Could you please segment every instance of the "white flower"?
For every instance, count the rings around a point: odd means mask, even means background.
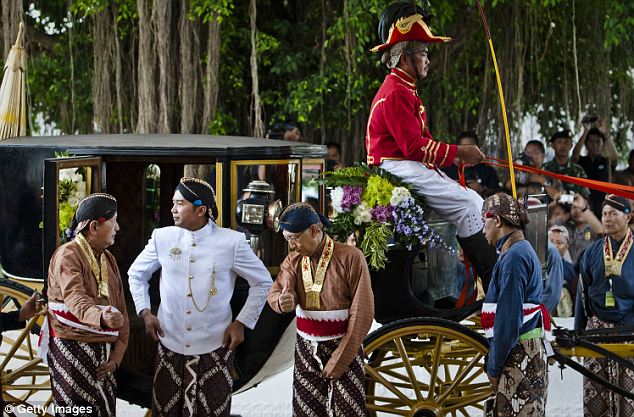
[[[353,211],[354,217],[354,222],[356,225],[360,225],[363,223],[367,223],[371,222],[372,217],[371,212],[371,208],[366,205],[363,201],[362,203],[355,207]]]
[[[77,208],[77,207],[79,204],[80,198],[79,200],[76,196],[72,196],[68,198],[68,201],[69,205],[73,208]]]
[[[76,184],[76,188],[75,197],[76,197],[80,200],[81,200],[86,197],[87,193],[86,192],[86,182],[82,180],[83,181],[78,181]]]
[[[333,210],[336,214],[342,212],[342,202],[344,194],[343,187],[334,187],[336,188],[332,189],[330,193]]]
[[[390,204],[395,207],[399,206],[402,203],[408,198],[412,196],[411,195],[408,189],[404,187],[395,187],[392,192],[392,195],[390,199]]]
[[[76,168],[70,168],[66,169],[61,169],[59,172],[59,178],[60,182],[66,180],[73,180],[74,182],[73,178]]]

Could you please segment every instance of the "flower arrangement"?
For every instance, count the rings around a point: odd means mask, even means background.
[[[59,170],[59,213],[58,211],[59,220],[60,242],[64,243],[72,239],[72,232],[69,228],[73,217],[81,200],[87,196],[87,188],[84,175],[84,167],[79,168],[68,168]],[[56,157],[68,157],[69,155],[65,153],[56,153]]]
[[[329,231],[338,240],[345,241],[351,234],[358,234],[357,244],[368,259],[370,267],[376,270],[385,268],[387,260],[387,251],[390,243],[401,244],[409,250],[427,243],[433,246],[438,246],[453,252],[452,248],[446,245],[435,231],[427,225],[424,216],[423,201],[421,197],[411,191],[411,187],[387,171],[377,167],[370,167],[364,164],[325,173],[320,182],[332,188],[331,197],[334,216]]]

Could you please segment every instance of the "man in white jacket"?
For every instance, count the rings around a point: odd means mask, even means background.
[[[232,387],[231,371],[234,350],[244,339],[244,327],[254,328],[265,302],[272,280],[266,268],[249,247],[242,233],[216,226],[213,220],[217,213],[214,191],[208,183],[199,179],[184,177],[174,192],[172,213],[175,226],[156,229],[146,246],[128,271],[130,289],[137,312],[144,320],[147,334],[159,343],[153,391],[153,414],[160,416],[191,416],[202,415],[229,416]],[[248,300],[233,322],[230,303],[237,275],[247,280],[250,286]],[[152,315],[149,293],[149,282],[153,273],[161,267],[160,290],[161,301],[157,316]]]

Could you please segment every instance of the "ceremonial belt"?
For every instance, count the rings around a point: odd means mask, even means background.
[[[551,340],[551,325],[549,312],[543,304],[523,303],[523,325],[538,315],[541,315],[541,329],[544,333],[540,336],[545,336],[547,340]],[[485,333],[485,337],[490,338],[494,338],[494,324],[496,315],[497,303],[483,303],[481,314],[481,324]]]
[[[61,323],[70,327],[88,332],[105,336],[111,336],[118,337],[119,330],[97,328],[81,323],[79,319],[73,314],[69,310],[66,304],[48,301],[48,312],[53,314],[56,320]],[[51,336],[55,336],[54,330],[50,325],[49,320],[47,316],[41,329],[38,341],[38,347],[37,356],[42,358],[43,362],[47,363],[48,344]],[[115,312],[119,311],[115,306],[108,306],[96,305],[100,310],[104,310],[109,307]]]
[[[617,184],[584,178],[580,178],[551,172],[524,165],[517,164],[513,163],[513,167],[518,170],[545,176],[548,176],[560,180],[563,182],[570,183],[603,192],[609,194],[615,194],[628,199],[634,199],[634,187],[625,185]],[[484,161],[483,163],[494,166],[508,168],[509,164],[504,160],[492,157],[486,157],[492,161]]]
[[[347,331],[349,314],[349,310],[314,311],[302,309],[299,305],[296,309],[296,319],[297,333],[305,339],[312,341],[325,341],[343,337]]]

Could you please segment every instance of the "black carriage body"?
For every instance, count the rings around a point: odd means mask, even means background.
[[[110,249],[116,258],[122,275],[131,327],[129,346],[117,376],[119,386],[118,397],[146,407],[150,404],[156,346],[145,334],[142,321],[137,317],[128,286],[127,270],[145,245],[153,227],[173,225],[170,211],[173,190],[188,167],[211,166],[217,196],[219,213],[217,224],[236,229],[235,209],[240,190],[246,185],[238,178],[243,167],[266,166],[268,177],[277,175],[277,179],[303,174],[305,165],[322,172],[325,163],[326,147],[319,145],[240,137],[189,135],[79,135],[74,136],[17,138],[0,142],[0,263],[3,275],[12,278],[40,281],[46,276],[50,257],[60,243],[60,233],[58,229],[58,194],[59,170],[66,167],[83,166],[90,170],[90,192],[104,191],[114,195],[119,201],[118,220],[121,228],[116,242]],[[293,319],[292,315],[277,315],[266,306],[255,329],[247,332],[246,339],[236,353],[236,368],[234,376],[234,390],[238,390],[280,370],[270,363],[265,371],[264,366]],[[158,212],[158,224],[148,224],[144,216],[147,211],[147,167],[152,164],[160,168]],[[282,238],[272,233],[262,243],[276,248],[266,255],[275,260],[265,264],[273,276],[278,271],[279,261],[288,250]],[[235,316],[248,296],[248,283],[239,277],[231,304]],[[152,307],[155,313],[159,303],[158,280],[153,279],[150,288]],[[295,194],[289,184],[285,204],[301,199],[301,179]],[[56,152],[67,152],[72,157],[56,159]],[[324,189],[320,187],[318,199],[322,209]]]
[[[385,269],[371,272],[372,284],[375,300],[375,320],[382,324],[413,317],[425,317],[442,318],[458,322],[480,310],[483,301],[463,305],[459,308],[452,307],[453,300],[447,300],[447,305],[437,306],[430,302],[426,292],[436,284],[445,285],[448,281],[455,284],[458,279],[456,266],[458,261],[457,256],[440,247],[430,247],[426,244],[422,248],[411,250],[396,246],[388,250],[388,262]],[[529,222],[524,231],[526,238],[535,250],[542,266],[542,274],[546,280],[547,252],[547,207],[545,195],[535,195],[530,199],[535,203],[527,207]],[[428,222],[430,227],[438,233],[446,244],[458,250],[454,226],[447,221],[439,219],[437,214],[429,211]],[[455,298],[464,285],[455,285]],[[467,284],[473,286],[473,281]]]

